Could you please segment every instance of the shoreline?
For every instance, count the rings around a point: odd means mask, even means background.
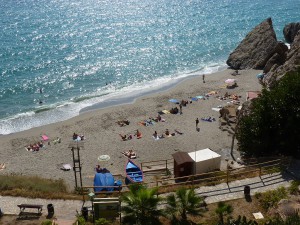
[[[225,70],[227,67],[223,65],[219,65],[214,67],[209,67],[209,69],[203,69],[187,73],[185,76],[179,76],[172,78],[163,78],[163,83],[159,84],[158,80],[154,80],[154,86],[150,86],[151,82],[147,86],[143,87],[134,86],[132,91],[128,87],[123,90],[123,88],[115,91],[117,92],[112,91],[108,94],[104,94],[100,96],[96,96],[89,98],[84,98],[85,100],[77,102],[70,101],[55,106],[55,104],[49,105],[41,105],[33,110],[9,117],[1,119],[2,124],[0,136],[25,131],[33,128],[52,124],[53,123],[62,122],[73,118],[83,113],[109,107],[126,104],[130,104],[134,103],[136,99],[149,95],[166,91],[174,87],[188,79],[192,79],[203,74],[208,75],[208,76],[216,72]]]
[[[173,97],[179,100],[202,95],[211,91],[216,91],[221,95],[234,93],[242,97],[241,102],[246,101],[246,91],[261,91],[261,87],[256,77],[260,70],[242,70],[240,75],[234,77],[230,74],[232,70],[227,69],[205,76],[205,84],[200,76],[186,79],[167,90],[153,93],[139,97],[132,103],[113,106],[81,113],[80,115],[65,121],[34,128],[16,133],[0,136],[1,154],[1,163],[6,163],[6,168],[0,172],[4,174],[18,174],[38,176],[46,178],[65,180],[69,187],[74,187],[74,172],[70,171],[61,171],[58,166],[64,163],[72,164],[72,153],[69,147],[74,132],[85,136],[84,147],[80,152],[82,168],[83,185],[92,185],[92,179],[88,177],[93,176],[95,165],[99,164],[97,156],[107,154],[111,156],[108,162],[100,163],[102,167],[106,167],[114,174],[124,174],[125,159],[121,152],[132,149],[137,153],[138,157],[135,161],[139,163],[152,160],[171,159],[171,155],[177,151],[191,152],[200,149],[209,148],[225,157],[228,157],[228,150],[231,146],[231,136],[225,131],[220,131],[218,121],[219,113],[210,109],[222,105],[227,105],[226,101],[220,101],[213,95],[207,100],[194,101],[183,108],[183,115],[165,114],[161,115],[167,122],[158,122],[151,126],[143,126],[138,123],[152,117],[156,117],[159,111],[172,108],[176,105],[167,101]],[[61,143],[46,145],[37,152],[29,152],[24,149],[28,144],[39,141],[42,134],[46,134],[53,142],[57,137],[61,138]],[[167,129],[174,133],[175,128],[185,134],[158,140],[154,140],[152,136],[155,130],[160,135]],[[133,134],[138,128],[144,136],[140,139],[135,138],[123,142],[119,134]],[[216,122],[199,121],[200,133],[195,130],[195,119],[208,116],[214,117]],[[224,88],[224,81],[229,78],[233,78],[237,80],[238,87],[231,89]],[[127,119],[131,122],[128,126],[121,127],[115,122]]]

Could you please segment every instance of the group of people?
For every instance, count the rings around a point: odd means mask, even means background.
[[[74,132],[73,135],[73,140],[85,140],[85,139],[84,135],[80,135]]]
[[[120,120],[122,121],[117,121],[117,124],[121,127],[125,126],[130,124],[130,121],[128,120]]]
[[[160,139],[165,137],[174,136],[175,136],[175,133],[170,133],[169,129],[166,129],[164,133],[160,135],[159,136],[156,130],[153,134],[153,138],[156,139]],[[180,133],[182,134],[181,131]]]
[[[110,171],[105,168],[101,168],[100,165],[96,165],[95,170],[97,173],[109,173]]]
[[[125,133],[125,135],[119,134],[123,141],[125,141],[133,139],[133,135],[131,134],[126,135]],[[142,133],[137,129],[134,135],[135,137],[136,135],[137,139],[143,138],[142,137]]]
[[[131,149],[126,152],[122,152],[122,154],[131,159],[135,159],[137,156],[135,152]]]
[[[39,151],[40,149],[40,148],[44,147],[43,141],[42,143],[41,141],[34,144],[31,144],[26,147],[27,151]]]

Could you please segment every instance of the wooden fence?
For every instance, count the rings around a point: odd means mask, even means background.
[[[197,187],[214,185],[222,183],[228,183],[232,181],[241,180],[247,178],[255,177],[282,171],[288,166],[290,162],[290,158],[282,158],[269,161],[252,164],[239,168],[233,169],[228,169],[225,171],[218,171],[206,173],[192,175],[183,177],[178,177],[174,178],[166,175],[163,179],[157,179],[156,181],[144,183],[147,187],[157,187],[160,193],[166,192],[174,190],[179,186],[186,186]],[[144,167],[157,165],[162,166],[166,170],[170,169],[170,160],[160,160],[158,161],[144,162],[141,167]],[[100,194],[118,196],[122,193],[127,192],[129,189],[127,185],[122,185],[122,189],[115,191],[103,191],[94,194]],[[81,188],[81,195],[88,195],[90,189],[96,188],[94,186],[86,186]],[[116,186],[112,186],[106,187],[100,186],[104,188],[114,187]]]

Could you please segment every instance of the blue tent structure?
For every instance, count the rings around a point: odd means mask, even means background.
[[[113,186],[115,185],[115,181],[113,175],[110,173],[96,173],[94,177],[94,186],[104,186],[102,187],[96,187],[94,188],[94,192],[107,191],[113,191],[114,189],[114,187],[105,188],[105,186]]]

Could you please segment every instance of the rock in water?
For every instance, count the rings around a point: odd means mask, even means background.
[[[270,17],[260,24],[253,29],[230,55],[226,62],[228,66],[229,66],[233,69],[263,69],[265,66],[268,60],[272,57],[275,52],[278,43],[275,32],[273,28],[272,21]]]

